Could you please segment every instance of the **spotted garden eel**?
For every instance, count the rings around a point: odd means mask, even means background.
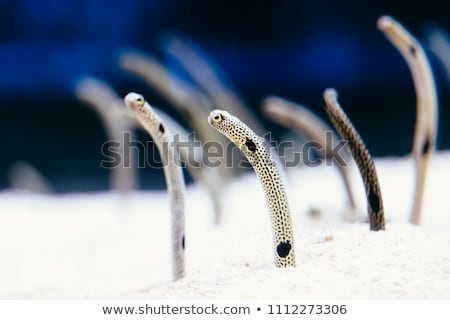
[[[185,221],[184,212],[185,208],[184,203],[185,184],[181,166],[177,163],[178,159],[178,154],[173,142],[173,136],[166,125],[145,100],[142,95],[135,93],[128,93],[124,99],[126,104],[131,110],[142,125],[148,132],[154,141],[160,153],[163,165],[167,188],[170,199],[171,215],[173,267],[173,276],[175,281],[183,277],[185,272],[185,261],[184,257],[185,243]]]
[[[378,27],[392,44],[396,47],[406,61],[412,74],[416,93],[417,106],[416,117],[416,123],[413,146],[413,150],[416,166],[416,180],[413,207],[410,221],[415,224],[419,224],[420,222],[424,192],[426,178],[430,160],[435,147],[437,126],[437,101],[435,85],[432,72],[428,61],[424,51],[420,44],[401,24],[389,16],[381,16],[378,21]]]
[[[348,147],[358,167],[363,179],[367,200],[370,228],[373,231],[385,230],[385,224],[384,211],[381,191],[374,162],[362,139],[343,110],[340,106],[337,100],[337,92],[333,89],[327,89],[324,94],[324,99],[326,103],[326,111],[332,123],[341,137],[348,141]]]
[[[254,133],[249,127],[236,117],[223,110],[212,110],[208,118],[208,121],[210,125],[225,136],[237,146],[238,146],[253,167],[262,185],[271,220],[274,257],[276,267],[295,267],[295,253],[292,223],[285,189],[277,163],[276,159],[271,154],[270,150],[265,144],[265,140]]]
[[[322,120],[316,115],[305,107],[277,96],[270,96],[263,100],[262,110],[272,120],[282,125],[292,129],[298,133],[306,135],[310,140],[317,141],[323,147],[321,150],[317,149],[322,158],[328,157],[335,160],[344,183],[348,198],[349,203],[352,209],[356,210],[356,202],[350,179],[349,167],[344,163],[337,161],[336,153],[333,149],[332,145],[325,140],[325,132],[331,132],[336,139],[337,138],[333,130]]]

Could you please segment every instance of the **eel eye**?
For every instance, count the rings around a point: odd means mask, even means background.
[[[218,114],[214,116],[214,120],[217,122],[219,122],[223,120],[223,116],[220,114]]]
[[[138,106],[143,106],[144,102],[144,99],[141,97],[137,97],[136,100],[135,100]]]

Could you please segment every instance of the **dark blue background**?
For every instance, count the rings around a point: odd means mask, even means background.
[[[407,155],[411,150],[415,113],[415,95],[409,70],[400,55],[376,28],[376,20],[382,14],[392,14],[420,39],[424,40],[424,31],[429,23],[436,23],[450,32],[449,11],[443,2],[377,1],[375,4],[327,1],[308,1],[280,0],[276,1],[138,0],[100,1],[17,0],[0,2],[0,133],[1,137],[0,188],[7,188],[6,171],[16,160],[26,160],[40,170],[59,191],[95,190],[108,188],[108,170],[100,169],[100,147],[106,138],[100,122],[90,109],[76,100],[73,94],[73,85],[81,75],[90,74],[107,81],[123,95],[130,91],[143,92],[149,101],[161,106],[167,104],[156,93],[117,67],[117,55],[123,47],[136,47],[166,59],[160,45],[165,32],[175,29],[190,37],[222,67],[258,115],[260,100],[268,94],[278,94],[308,105],[324,118],[322,95],[324,88],[333,87],[339,90],[342,104],[374,155]],[[439,89],[440,109],[439,149],[450,148],[449,86],[443,81],[443,72],[435,57],[429,54]],[[162,186],[162,171],[142,169],[142,187]],[[266,122],[277,137],[283,129]]]

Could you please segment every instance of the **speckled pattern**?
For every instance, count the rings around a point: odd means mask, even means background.
[[[272,225],[274,258],[276,267],[282,267],[295,266],[295,254],[291,218],[285,190],[275,159],[271,156],[270,151],[265,145],[264,139],[258,136],[245,124],[237,118],[222,110],[215,110],[210,113],[208,120],[211,126],[223,134],[235,144],[239,147],[253,167],[263,187]]]
[[[184,203],[185,185],[182,169],[176,162],[178,158],[177,150],[174,149],[173,136],[168,128],[145,100],[142,95],[134,93],[129,93],[124,100],[128,107],[132,110],[136,117],[153,139],[160,153],[170,200],[172,228],[173,279],[177,280],[185,276],[185,207]]]
[[[385,224],[384,211],[381,192],[374,162],[363,141],[347,116],[337,102],[337,92],[332,89],[325,90],[326,111],[331,121],[341,137],[348,141],[348,146],[362,176],[366,193],[368,210],[370,225],[370,229],[376,231],[385,230]]]

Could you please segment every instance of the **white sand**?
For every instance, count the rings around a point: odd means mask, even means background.
[[[350,215],[345,212],[345,197],[339,176],[334,168],[326,167],[290,170],[291,202],[296,244],[297,269],[276,269],[273,264],[269,219],[260,185],[252,172],[238,180],[226,192],[227,213],[223,225],[213,228],[210,200],[200,186],[189,187],[187,192],[186,233],[187,277],[171,284],[169,233],[169,209],[165,192],[139,192],[124,200],[111,193],[42,196],[9,191],[0,194],[0,298],[268,298],[352,298],[443,298],[450,299],[450,165],[450,153],[441,153],[433,158],[424,204],[423,224],[418,228],[407,223],[411,208],[414,177],[413,162],[409,159],[380,159],[376,161],[384,199],[387,227],[385,232],[370,232],[367,222],[349,222]],[[355,168],[353,176],[363,217],[365,209],[365,200],[361,182]],[[323,212],[314,219],[308,212],[313,206]]]

